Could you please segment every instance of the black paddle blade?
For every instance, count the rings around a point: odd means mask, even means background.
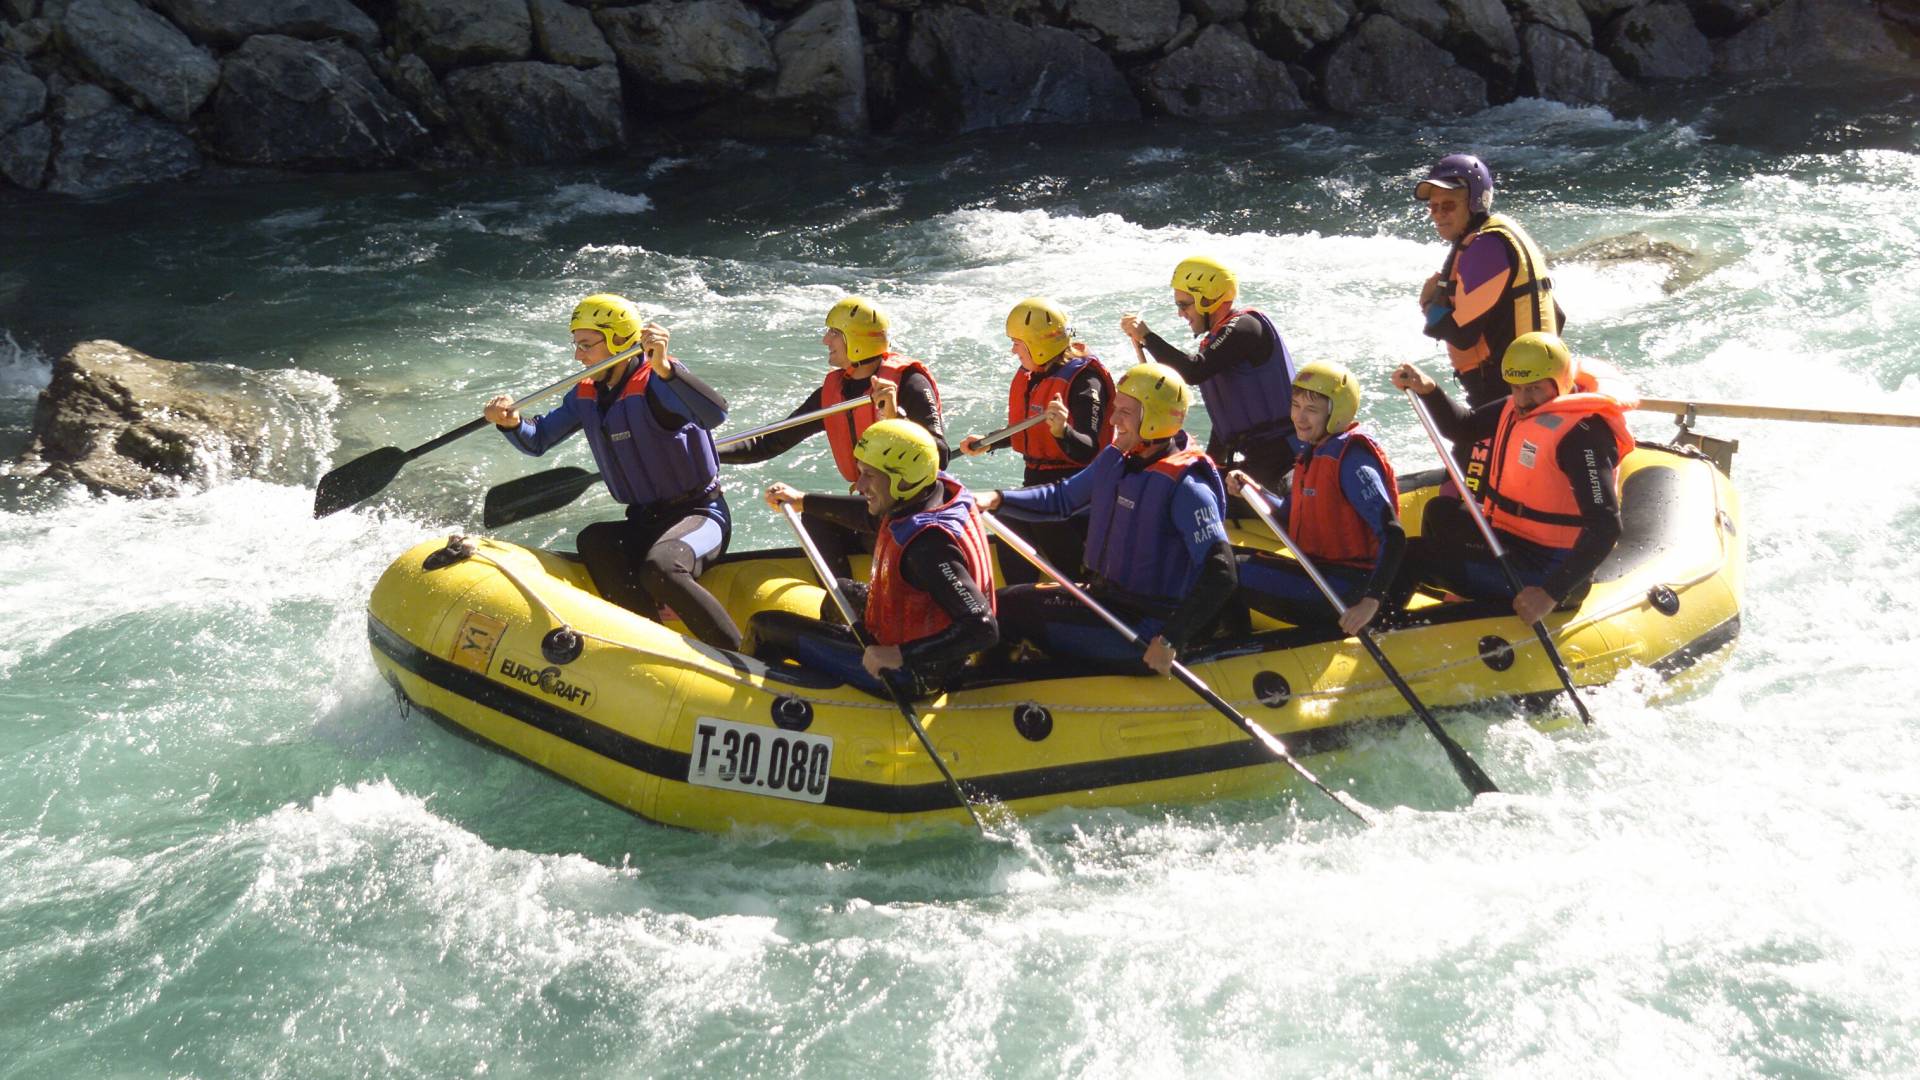
[[[562,467],[509,481],[491,488],[485,496],[483,507],[483,525],[490,530],[556,510],[569,504],[600,480],[599,473],[572,467]]]
[[[336,468],[321,477],[317,485],[313,514],[315,518],[325,517],[360,502],[378,492],[388,485],[410,458],[406,451],[390,446],[381,448]]]

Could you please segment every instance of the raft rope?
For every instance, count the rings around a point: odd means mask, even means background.
[[[506,563],[481,549],[497,546],[483,538],[470,557],[487,562],[514,584],[553,624],[581,638],[657,661],[672,664],[747,690],[803,700],[813,705],[891,711],[896,707],[890,702],[813,696],[757,678],[630,642],[575,628],[546,599]],[[1090,705],[1045,703],[1055,713],[1103,714],[1118,713],[1213,713],[1211,705],[1197,701],[1190,703],[1156,705],[1146,711],[1135,705]],[[1636,593],[1563,626],[1553,637],[1561,641],[1596,623],[1650,602],[1645,595]],[[1293,699],[1332,699],[1347,694],[1392,691],[1391,684],[1384,677],[1330,688],[1293,691]],[[1483,662],[1477,653],[1430,667],[1402,673],[1411,680],[1437,677],[1457,669]],[[926,710],[934,713],[1002,710],[1019,707],[1020,702],[928,705]],[[1710,579],[1717,571],[1710,568],[1690,580],[1669,586],[1678,592]],[[1514,652],[1542,647],[1536,639],[1521,638],[1508,644]],[[1256,697],[1226,700],[1237,707],[1263,705],[1263,699]],[[1393,639],[1391,630],[1378,636],[1383,648]]]

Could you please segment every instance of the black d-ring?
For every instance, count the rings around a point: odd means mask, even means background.
[[[806,731],[813,721],[814,715],[811,703],[802,698],[792,695],[782,695],[774,700],[771,706],[771,716],[775,725],[783,730],[796,731]]]
[[[583,638],[569,627],[561,626],[550,631],[541,639],[541,653],[549,663],[557,665],[567,664],[578,658],[582,652],[584,643]]]
[[[1516,657],[1514,649],[1510,642],[1496,635],[1488,635],[1481,638],[1478,643],[1479,658],[1493,671],[1504,672],[1513,666]]]
[[[1025,702],[1014,707],[1013,714],[1013,722],[1018,733],[1029,741],[1040,742],[1047,738],[1053,730],[1053,719],[1049,710],[1035,702]]]

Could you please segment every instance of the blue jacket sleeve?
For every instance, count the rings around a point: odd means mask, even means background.
[[[539,457],[552,447],[580,430],[581,424],[573,407],[578,391],[569,391],[557,408],[535,419],[529,420],[524,417],[518,429],[499,428],[508,441],[526,454]]]
[[[1190,475],[1184,477],[1172,500],[1172,510],[1188,553],[1196,564],[1202,563],[1215,546],[1229,543],[1223,522],[1223,507],[1211,488],[1199,479]]]
[[[673,380],[655,379],[649,382],[650,391],[658,397],[660,404],[673,413],[688,420],[709,431],[721,425],[727,418],[727,405],[714,391],[676,360],[672,364],[674,376]]]
[[[1086,511],[1091,501],[1094,488],[1093,474],[1100,465],[1098,456],[1095,462],[1067,479],[1033,487],[1002,491],[1002,508],[1013,512],[1016,519],[1037,520],[1064,520]],[[1118,450],[1108,446],[1101,454],[1119,454]]]

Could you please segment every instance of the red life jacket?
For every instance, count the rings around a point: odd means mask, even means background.
[[[837,469],[850,484],[858,479],[858,464],[853,455],[853,449],[861,434],[877,419],[871,402],[846,412],[827,417],[823,421]],[[882,353],[880,366],[871,378],[884,378],[899,384],[907,373],[917,372],[927,379],[934,392],[936,408],[940,406],[939,388],[922,361],[892,353]],[[823,408],[846,401],[845,384],[851,381],[843,370],[837,368],[828,373],[822,387],[820,401]]]
[[[1357,446],[1367,447],[1379,462],[1392,506],[1399,504],[1398,480],[1381,447],[1357,427],[1350,428],[1295,462],[1289,504],[1288,532],[1311,560],[1368,570],[1375,567],[1381,539],[1346,497],[1339,481],[1342,459]]]
[[[937,481],[945,486],[946,500],[929,510],[889,520],[878,532],[872,563],[872,573],[864,620],[873,641],[879,645],[902,645],[936,634],[952,625],[952,619],[929,594],[904,581],[900,564],[905,547],[925,528],[942,528],[958,542],[971,576],[988,598],[990,609],[997,611],[997,600],[992,584],[992,564],[987,539],[976,512],[974,498],[958,480],[942,472]]]
[[[1611,366],[1598,361],[1582,361],[1572,390],[1519,417],[1510,398],[1492,443],[1492,468],[1484,489],[1483,505],[1492,527],[1550,548],[1570,549],[1582,530],[1581,499],[1557,460],[1558,443],[1587,416],[1602,416],[1613,435],[1619,459],[1632,450],[1635,442],[1625,426],[1624,413],[1638,404],[1638,395]]]
[[[1035,375],[1023,367],[1015,374],[1009,391],[1008,424],[1016,424],[1043,410],[1055,398],[1066,398],[1075,379],[1088,367],[1103,386],[1102,411],[1096,435],[1096,452],[1112,441],[1113,378],[1095,355],[1070,356]],[[1034,470],[1079,470],[1085,463],[1072,460],[1052,434],[1049,426],[1043,423],[1015,435],[1009,444],[1024,456],[1027,468]]]

